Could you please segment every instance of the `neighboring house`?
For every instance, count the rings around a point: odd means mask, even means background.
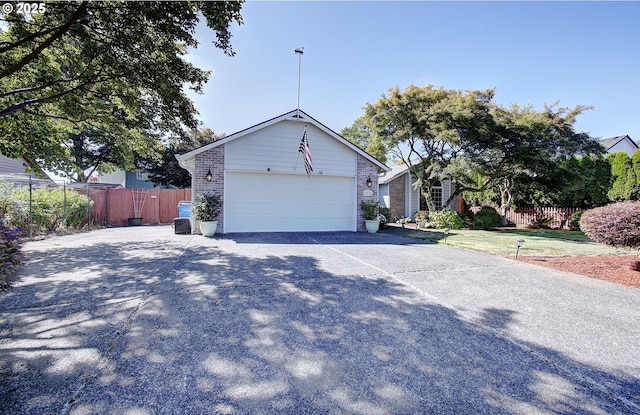
[[[618,136],[599,140],[600,144],[602,144],[607,154],[616,153],[621,151],[625,151],[631,158],[636,150],[640,148],[627,134],[623,136]]]
[[[56,183],[35,163],[25,158],[13,159],[0,154],[0,181],[9,182],[19,185],[28,185],[31,180],[32,185],[35,185],[39,187],[46,186],[56,186]],[[34,169],[36,172],[30,174],[27,170],[29,168]]]
[[[389,172],[380,174],[379,179],[379,199],[380,205],[391,209],[391,216],[390,220],[403,217],[413,218],[417,211],[426,211],[425,200],[421,193],[421,190],[414,188],[413,184],[415,180],[411,177],[406,164],[395,165]],[[449,198],[453,192],[453,186],[450,180],[444,180],[432,188],[432,196],[436,209],[445,208],[444,204]],[[455,210],[459,211],[460,205],[460,198],[456,197],[448,206]]]
[[[181,166],[190,172],[192,179],[193,198],[202,193],[216,192],[222,196],[223,208],[218,223],[219,232],[341,231],[365,231],[364,221],[360,207],[361,200],[378,200],[378,170],[390,170],[383,164],[301,110],[294,110],[236,133],[187,153],[176,156]],[[312,160],[313,173],[307,174],[303,157],[299,149],[305,127]]]
[[[111,184],[117,184],[124,188],[130,188],[151,189],[157,187],[150,181],[147,173],[140,171],[132,171],[116,170],[111,173],[104,174],[100,174],[97,176],[100,183]],[[158,186],[162,188],[166,186]]]

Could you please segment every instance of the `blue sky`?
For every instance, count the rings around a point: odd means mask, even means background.
[[[557,101],[561,106],[590,105],[596,107],[578,118],[576,129],[601,138],[627,134],[640,142],[640,2],[274,2],[248,1],[243,7],[244,26],[234,26],[232,44],[237,56],[229,57],[209,44],[213,34],[202,24],[197,33],[201,45],[188,56],[195,65],[214,72],[201,95],[192,95],[204,124],[215,131],[230,134],[296,108],[298,79],[298,57],[293,50],[303,45],[300,108],[338,133],[363,113],[365,103],[374,103],[389,87],[430,84],[451,89],[497,89],[495,101],[501,104],[531,104],[538,109]]]

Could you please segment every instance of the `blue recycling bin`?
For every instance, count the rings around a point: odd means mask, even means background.
[[[177,206],[178,210],[178,217],[183,218],[190,218],[191,216],[191,201],[180,201]]]

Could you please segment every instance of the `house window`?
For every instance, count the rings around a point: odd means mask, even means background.
[[[147,172],[137,171],[136,174],[136,179],[142,181],[148,181],[149,179],[148,174]]]
[[[442,208],[442,204],[443,202],[442,198],[443,194],[442,189],[440,182],[438,182],[436,188],[436,186],[432,187],[431,193],[434,205],[436,209],[438,209]]]

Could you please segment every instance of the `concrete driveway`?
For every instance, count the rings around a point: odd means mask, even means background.
[[[0,412],[4,414],[552,414],[640,414],[640,290],[477,253],[382,233],[246,234],[213,239],[173,234],[170,226],[108,229],[32,242],[24,247],[29,262],[12,292],[0,294]]]

